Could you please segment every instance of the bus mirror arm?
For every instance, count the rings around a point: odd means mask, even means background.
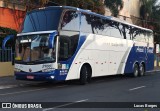
[[[48,46],[50,49],[54,48],[54,43],[55,39],[58,34],[57,32],[54,32],[50,34],[48,42],[49,43]]]
[[[2,49],[5,50],[6,49],[5,45],[6,46],[7,41],[9,41],[9,40],[14,38],[14,35],[8,35],[8,36],[4,38],[2,45]]]

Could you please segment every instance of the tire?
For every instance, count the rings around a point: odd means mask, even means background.
[[[83,85],[84,85],[88,82],[90,82],[91,78],[91,70],[90,72],[91,69],[86,66],[88,65],[83,65],[85,66],[82,66],[80,74],[80,84]]]
[[[141,64],[139,70],[139,76],[144,76],[145,74],[145,69],[143,64]]]
[[[133,77],[137,77],[139,74],[139,69],[138,64],[135,64],[134,66],[133,73]]]

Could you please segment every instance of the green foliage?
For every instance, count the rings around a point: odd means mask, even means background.
[[[155,42],[160,43],[160,4],[158,4],[158,1],[160,0],[140,0],[141,5],[140,10],[140,15],[142,19],[143,21],[144,19],[143,23],[142,21],[143,27],[150,28],[151,26],[154,32],[154,38]]]
[[[59,5],[65,6],[64,5],[68,6],[72,6],[77,7],[84,9],[87,9],[100,14],[104,14],[105,12],[105,11],[102,0],[49,0]]]
[[[123,9],[123,3],[124,5],[123,0],[105,0],[105,2],[104,2],[107,8],[109,8],[113,16],[117,17],[119,13],[119,11]]]
[[[41,5],[41,7],[46,5],[46,4],[50,2],[54,3],[58,5],[65,6],[71,6],[78,7],[84,9],[92,10],[92,11],[100,14],[104,14],[105,12],[104,6],[103,4],[103,0],[29,0],[27,4],[29,4],[29,6],[27,7],[31,8],[27,10],[31,10],[38,7],[32,7],[30,6],[37,5],[40,7]],[[31,4],[33,5],[30,5]]]

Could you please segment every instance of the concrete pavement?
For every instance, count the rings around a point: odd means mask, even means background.
[[[2,90],[0,90],[0,101],[3,102],[62,102],[61,106],[65,106],[76,105],[77,101],[86,102],[159,102],[160,95],[159,94],[160,90],[159,88],[160,84],[159,80],[160,76],[160,72],[156,71],[153,72],[148,73],[145,75],[147,76],[134,78],[121,76],[112,76],[93,79],[93,81],[89,84],[81,86],[81,85],[76,84],[76,82],[67,82],[60,84],[59,83],[55,85],[55,84],[44,83],[35,85],[30,85],[12,88],[5,88]],[[41,111],[62,111],[62,109],[59,109],[55,107],[54,107],[50,109],[38,110]],[[135,111],[135,109],[120,109],[114,110],[116,111]],[[141,108],[136,110],[136,111],[152,111],[152,109],[147,109]],[[73,110],[69,108],[68,111],[81,111],[74,108],[73,109]],[[72,104],[63,104],[63,102],[72,102]],[[107,110],[105,109],[102,111],[115,111],[112,109]],[[100,111],[100,109],[96,108],[95,109],[95,111]],[[92,109],[86,109],[86,111],[90,111]],[[158,109],[153,109],[153,111],[158,111]],[[96,107],[96,105],[92,106]],[[17,111],[17,109],[14,110]]]
[[[5,77],[0,77],[0,89],[3,89],[17,87],[22,86],[30,84],[36,84],[40,82],[30,81],[26,81],[16,80],[14,76],[7,76]]]

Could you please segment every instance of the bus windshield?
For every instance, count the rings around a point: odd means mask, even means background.
[[[20,32],[24,33],[29,32],[43,31],[52,30],[57,30],[58,28],[60,17],[61,17],[62,9],[61,9],[57,7],[55,7],[55,8],[51,10],[49,9],[43,9],[34,11],[27,14],[24,21],[22,26]]]
[[[49,49],[48,44],[49,34],[43,34],[39,35],[32,35],[20,36],[16,39],[16,43],[15,47],[16,51],[16,55],[15,60],[21,62],[19,61],[24,62],[43,62],[43,61],[47,62],[51,62],[55,61],[55,54],[54,49]]]

